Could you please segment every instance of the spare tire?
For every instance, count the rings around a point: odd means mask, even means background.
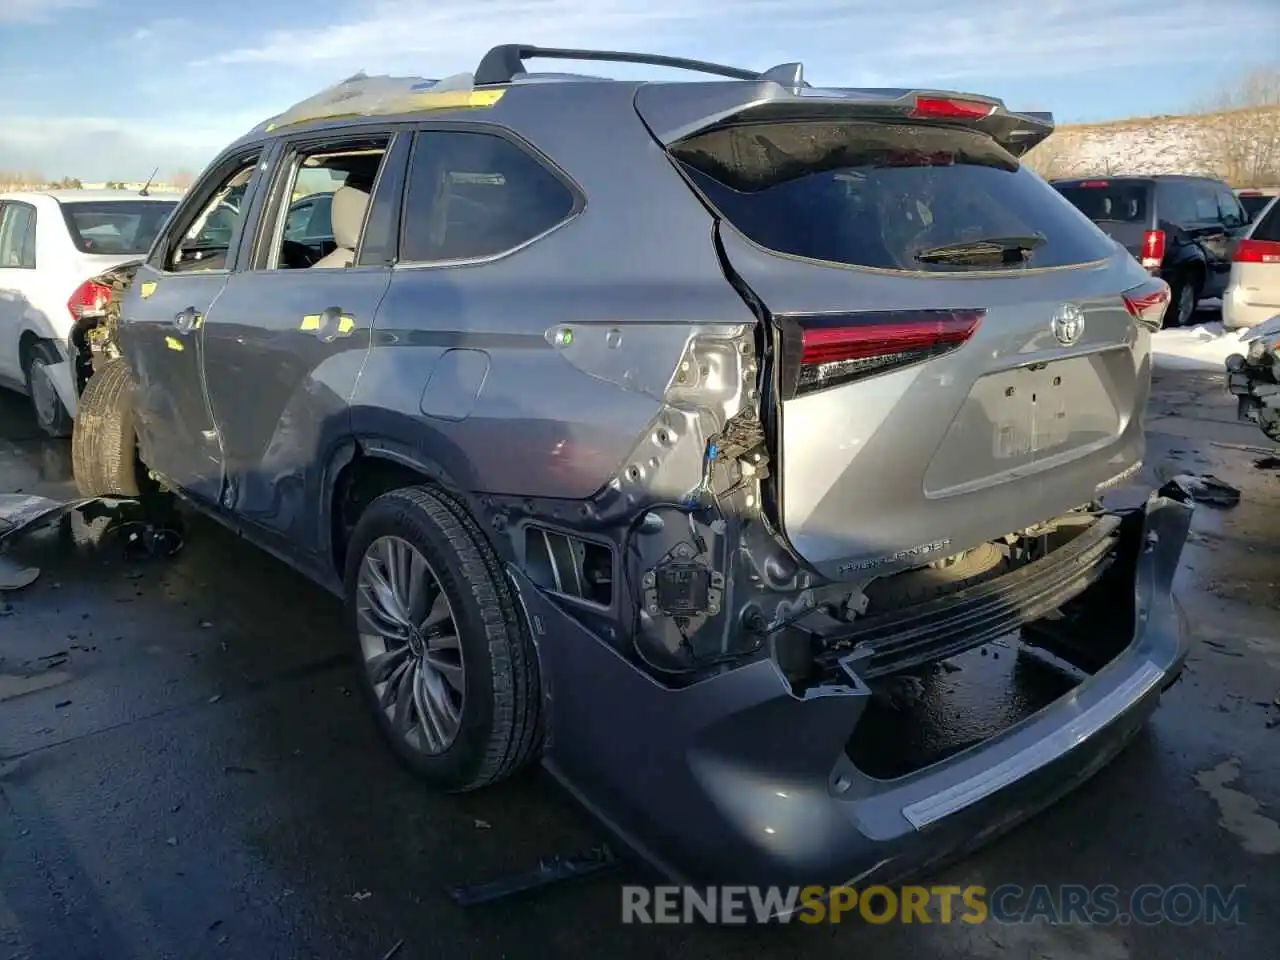
[[[908,571],[872,582],[863,590],[869,601],[868,613],[875,613],[929,601],[977,584],[999,575],[1008,569],[1007,555],[996,544],[984,543],[947,564]]]
[[[80,397],[72,434],[72,456],[74,479],[82,497],[104,496],[137,497],[141,495],[146,473],[138,458],[131,375],[124,360],[116,357],[103,363],[89,380]]]

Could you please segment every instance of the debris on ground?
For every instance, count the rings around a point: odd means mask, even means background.
[[[1259,469],[1274,470],[1280,469],[1280,456],[1266,456],[1254,461],[1254,467]]]
[[[1211,475],[1197,475],[1184,473],[1175,475],[1167,479],[1159,491],[1159,495],[1184,502],[1189,500],[1206,505],[1228,508],[1238,505],[1241,495],[1238,489]]]
[[[0,591],[17,591],[31,585],[39,577],[40,569],[33,567],[26,567],[18,564],[6,557],[0,555]]]

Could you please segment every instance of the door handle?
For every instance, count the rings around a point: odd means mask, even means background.
[[[338,307],[329,307],[319,313],[303,316],[299,330],[312,333],[324,342],[329,343],[340,337],[350,336],[356,328],[355,317]]]
[[[175,315],[171,323],[179,333],[185,334],[199,327],[203,318],[201,316],[194,307],[187,307]]]

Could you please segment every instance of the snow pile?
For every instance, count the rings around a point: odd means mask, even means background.
[[[1152,340],[1153,363],[1157,368],[1191,370],[1212,370],[1216,372],[1224,372],[1225,359],[1232,353],[1245,353],[1248,345],[1241,342],[1240,337],[1249,331],[1225,331],[1220,323],[1204,323],[1194,327],[1164,329],[1153,335]]]

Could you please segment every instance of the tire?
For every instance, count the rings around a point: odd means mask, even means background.
[[[63,438],[72,434],[73,421],[44,368],[65,362],[56,347],[48,341],[37,341],[26,353],[23,364],[25,383],[36,421],[43,432],[55,438]]]
[[[364,511],[351,538],[344,572],[348,617],[362,690],[380,731],[400,760],[413,772],[437,788],[453,792],[470,791],[503,780],[533,760],[542,747],[542,689],[536,652],[499,559],[464,506],[445,492],[425,487],[410,487],[381,495]],[[460,700],[452,740],[445,743],[423,717],[418,680],[405,678],[397,667],[385,684],[376,681],[372,660],[391,657],[394,641],[385,641],[376,634],[369,610],[376,605],[371,577],[380,569],[393,584],[385,558],[404,544],[413,549],[437,584],[455,629],[439,628],[448,638],[448,648],[429,649],[433,641],[429,602],[405,618],[416,624],[417,646],[405,644],[405,671],[416,677],[429,672],[430,655],[452,658],[455,646],[460,663]],[[437,688],[453,694],[437,679]],[[408,700],[401,717],[399,703]]]
[[[1194,314],[1201,293],[1201,281],[1195,273],[1184,272],[1178,276],[1171,288],[1170,307],[1166,310],[1164,328],[1186,326]]]
[[[137,440],[132,402],[132,378],[123,358],[106,361],[90,378],[80,398],[72,436],[72,461],[74,478],[80,494],[85,497],[103,496],[136,497],[141,495],[145,481],[145,473],[137,455]]]

